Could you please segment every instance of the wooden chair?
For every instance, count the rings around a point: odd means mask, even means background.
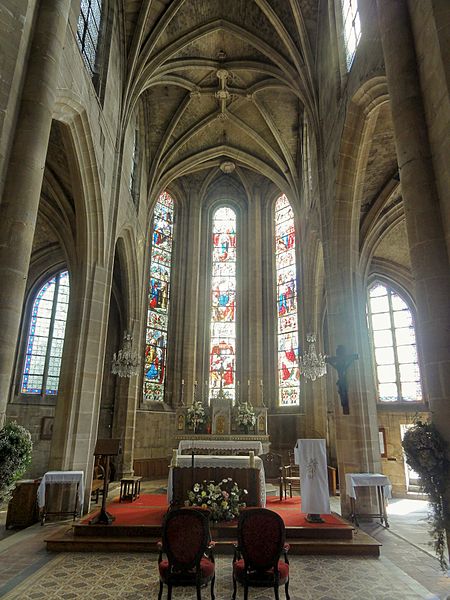
[[[283,488],[283,482],[282,478],[283,472],[282,457],[278,454],[269,452],[264,454],[260,455],[260,457],[263,463],[265,475],[265,479],[266,483],[270,483],[279,486],[280,501],[282,500]]]
[[[281,481],[282,489],[281,499],[284,497],[285,500],[287,497],[287,492],[289,489],[289,497],[292,498],[293,496],[293,490],[297,490],[300,495],[300,473],[299,466],[295,464],[294,459],[294,453],[289,451],[289,464],[283,466],[282,469]]]
[[[287,555],[290,546],[285,544],[285,526],[282,518],[276,512],[263,508],[247,508],[240,513],[238,523],[238,542],[235,546],[235,551],[233,559],[233,592],[232,599],[236,600],[237,582],[244,587],[244,599],[248,600],[248,587],[273,587],[276,600],[279,599],[278,587],[284,584],[286,599],[289,600],[289,563]],[[281,554],[284,554],[284,561],[280,560]]]
[[[172,599],[172,588],[176,586],[195,586],[197,591],[197,599],[201,600],[201,587],[206,586],[211,582],[211,598],[214,600],[215,566],[213,552],[214,542],[211,542],[209,524],[209,511],[198,510],[191,508],[183,508],[169,511],[163,520],[162,542],[158,543],[160,551],[158,561],[160,584],[158,600],[162,600],[163,584],[168,585],[168,600]],[[163,553],[167,558],[163,560]]]

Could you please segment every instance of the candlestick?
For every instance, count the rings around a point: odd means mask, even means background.
[[[255,468],[255,456],[254,451],[250,450],[249,453],[249,464],[250,468]]]

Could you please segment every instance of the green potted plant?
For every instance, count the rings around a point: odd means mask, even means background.
[[[0,431],[0,505],[4,504],[9,501],[15,486],[15,482],[23,475],[31,461],[32,453],[32,444],[30,432],[26,429],[15,422],[9,422]]]
[[[450,517],[449,508],[445,500],[445,492],[449,473],[450,463],[447,457],[447,445],[432,422],[424,422],[419,419],[406,431],[402,443],[406,457],[406,461],[411,468],[419,474],[423,490],[428,496],[431,508],[428,518],[431,528],[431,533],[434,539],[434,548],[442,569],[447,570],[447,561],[445,555],[445,543],[446,531],[450,526]]]

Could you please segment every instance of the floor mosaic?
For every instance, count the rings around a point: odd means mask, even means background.
[[[94,600],[107,600],[112,599],[127,600],[156,599],[158,592],[157,555],[145,554],[139,555],[126,553],[112,554],[93,553],[88,554],[68,553],[57,556],[35,574],[29,577],[4,596],[4,600],[69,600],[83,598]],[[432,595],[417,582],[405,575],[388,560],[381,558],[309,557],[291,556],[291,600],[365,600],[432,599]],[[223,600],[231,598],[231,557],[217,557],[216,599]],[[273,600],[273,590],[252,589],[248,600]],[[196,593],[192,588],[177,588],[174,592],[174,600],[194,600]],[[204,600],[210,597],[209,591],[203,590],[202,596]],[[244,598],[241,589],[237,598]],[[168,597],[166,588],[162,599]],[[280,596],[284,599],[284,589]]]

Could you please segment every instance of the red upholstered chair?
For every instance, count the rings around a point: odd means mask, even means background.
[[[215,567],[214,558],[212,551],[214,544],[210,539],[209,518],[209,512],[190,508],[183,508],[167,512],[163,524],[162,542],[159,543],[160,551],[158,561],[160,585],[158,600],[161,600],[164,584],[168,585],[168,600],[172,599],[172,587],[177,586],[196,586],[197,592],[197,600],[201,600],[201,593],[200,588],[211,583],[211,598],[214,600]],[[163,561],[163,553],[167,558]]]
[[[244,587],[244,600],[248,600],[248,587],[273,587],[276,600],[279,600],[279,586],[284,584],[286,599],[289,600],[289,562],[287,556],[289,547],[285,542],[285,527],[282,519],[276,512],[263,508],[247,508],[240,513],[238,524],[238,542],[235,546],[235,554],[233,560],[233,594],[232,599],[236,600],[237,582]],[[280,560],[281,554],[284,554],[284,561]]]

